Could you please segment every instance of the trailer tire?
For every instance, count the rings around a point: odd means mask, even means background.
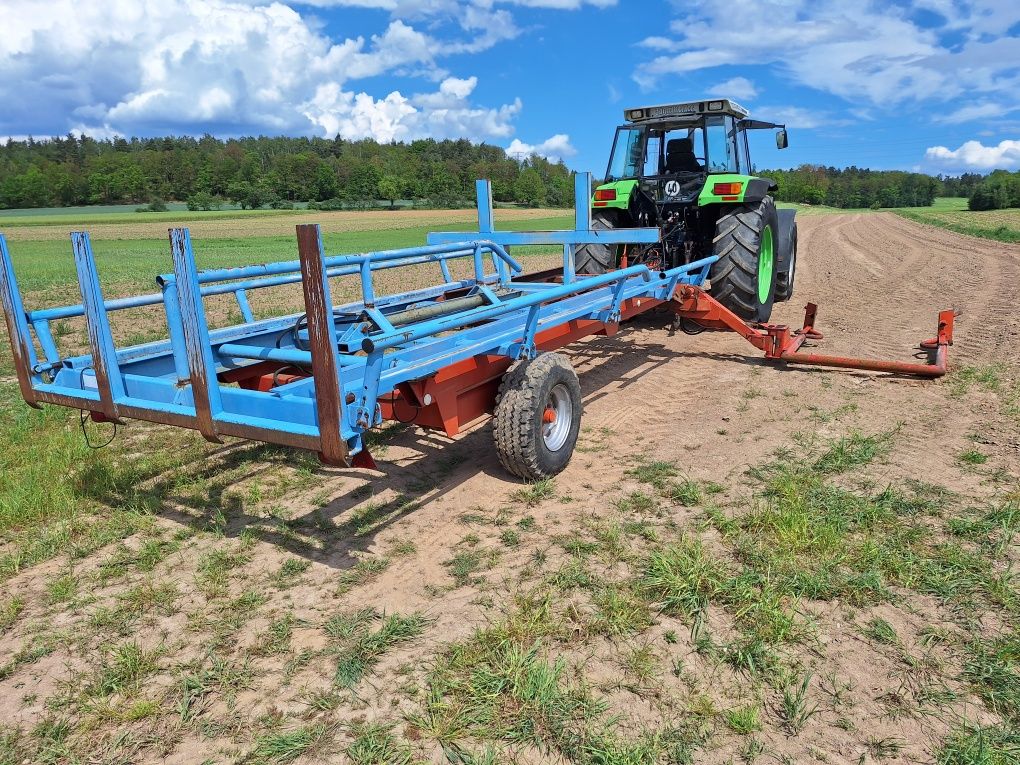
[[[585,244],[575,247],[574,254],[575,273],[582,275],[599,275],[615,268],[617,247],[613,245],[597,244]],[[609,215],[598,214],[592,217],[591,227],[593,231],[612,230],[616,227],[614,221]]]
[[[511,366],[502,379],[497,397],[494,420],[494,436],[497,454],[504,468],[518,477],[534,481],[550,477],[562,471],[570,461],[578,436],[582,407],[580,387],[577,376],[566,357],[557,353],[544,353],[533,359],[522,359]],[[549,415],[555,419],[548,423]]]
[[[755,322],[768,322],[776,296],[776,251],[778,244],[778,217],[773,199],[767,196],[760,201],[734,206],[718,218],[712,253],[720,258],[710,269],[711,295],[729,309],[746,321]]]

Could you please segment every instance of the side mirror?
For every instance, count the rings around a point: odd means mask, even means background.
[[[784,128],[777,131],[776,136],[776,144],[778,149],[784,149],[788,147],[788,137],[787,132],[785,128]]]

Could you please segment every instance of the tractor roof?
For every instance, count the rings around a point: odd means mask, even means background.
[[[729,115],[739,119],[747,118],[749,111],[730,99],[711,99],[628,109],[624,110],[624,116],[627,121],[632,123],[669,122],[691,120],[695,120],[706,114],[717,115]]]

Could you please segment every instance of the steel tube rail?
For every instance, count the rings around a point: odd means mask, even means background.
[[[257,289],[296,283],[301,281],[301,274],[295,273],[290,275],[282,275],[275,278],[251,279],[202,287],[201,291],[202,297],[231,293],[240,290]],[[439,255],[423,255],[410,257],[403,261],[380,261],[372,270],[382,270],[412,265],[421,265],[438,262],[442,265],[447,260],[472,256],[473,250],[465,247],[463,250]],[[81,304],[27,311],[27,316],[30,322],[47,321],[84,316],[84,308]],[[107,311],[113,311],[150,306],[164,302],[163,293],[152,293],[143,295],[107,300],[103,302]],[[331,278],[359,274],[361,268],[353,266],[337,266],[327,270],[327,276]],[[174,282],[173,274],[166,274],[159,277],[162,286]],[[495,278],[494,274],[487,278]]]
[[[497,253],[518,271],[522,270],[522,266],[515,260],[499,245],[493,242],[478,240],[426,245],[409,248],[379,251],[352,255],[327,256],[323,258],[326,269],[362,263],[366,259],[374,263],[440,255],[448,255],[452,257],[464,257],[471,256],[476,245],[481,244],[484,249]],[[281,275],[300,272],[300,261],[278,261],[278,262],[242,267],[206,270],[199,272],[199,284],[205,284],[255,277]],[[162,274],[156,280],[173,278],[173,274]],[[361,269],[357,269],[349,273],[357,273]]]
[[[407,328],[375,338],[365,338],[362,349],[369,352],[384,350],[443,332],[461,328],[467,325],[494,319],[509,313],[588,290],[623,281],[640,276],[647,282],[654,281],[654,275],[647,266],[641,264],[586,278],[550,289],[526,294],[499,304],[425,322],[415,328]],[[665,285],[688,272],[701,269],[706,265],[718,261],[718,256],[712,256],[658,274]]]
[[[786,363],[884,372],[931,378],[939,378],[947,373],[947,345],[941,344],[937,347],[935,363],[931,364],[926,363],[871,359],[798,352],[786,352],[775,358]]]
[[[222,357],[277,361],[285,363],[310,367],[312,362],[312,355],[310,351],[255,346],[236,343],[225,343],[218,348],[219,355]]]

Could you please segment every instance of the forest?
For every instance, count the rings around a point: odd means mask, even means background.
[[[559,207],[573,204],[573,182],[568,167],[534,156],[522,162],[508,157],[502,148],[463,140],[419,140],[408,143],[381,144],[371,140],[350,141],[341,139],[266,137],[221,140],[211,136],[98,140],[71,135],[44,141],[9,141],[0,147],[0,209],[149,202],[154,207],[167,200],[186,202],[198,209],[207,209],[228,201],[246,208],[291,206],[294,202],[313,202],[325,208],[363,205],[414,199],[424,206],[446,207],[474,198],[474,182],[478,177],[491,179],[495,201]]]
[[[288,207],[301,202],[324,210],[393,205],[398,201],[422,207],[459,206],[474,198],[474,179],[490,178],[495,202],[566,208],[574,203],[571,171],[562,162],[554,163],[536,155],[522,159],[508,156],[502,148],[465,140],[418,140],[407,143],[379,143],[370,139],[352,141],[336,138],[255,137],[222,139],[211,137],[118,138],[100,140],[70,134],[63,138],[0,143],[0,207],[9,209],[106,204],[141,204],[140,210],[160,210],[167,200],[185,202],[193,209],[214,209],[228,202],[245,208]],[[763,170],[758,173],[778,181],[778,200],[844,208],[914,207],[931,205],[936,196],[967,196],[973,209],[1020,205],[1020,174],[998,171],[986,177],[976,174],[946,177],[906,172],[804,165],[794,169]]]
[[[990,210],[1020,207],[1020,171],[1011,173],[1003,170],[997,170],[981,180],[975,187],[969,195],[968,205],[970,210]]]

